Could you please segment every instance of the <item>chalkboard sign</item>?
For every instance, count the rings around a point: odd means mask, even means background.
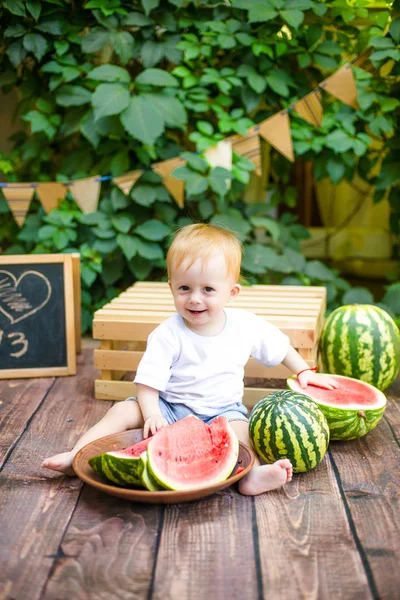
[[[77,271],[79,267],[79,254],[51,254],[47,255],[20,255],[0,256],[0,379],[11,378],[69,375],[76,374],[76,361],[77,339],[81,338],[76,330],[81,321],[75,318],[75,302],[80,299],[80,290],[74,293],[74,282],[76,289]]]

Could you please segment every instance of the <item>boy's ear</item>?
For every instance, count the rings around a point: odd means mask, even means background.
[[[232,287],[230,291],[230,295],[229,299],[231,300],[235,299],[238,295],[241,289],[241,287],[239,283],[235,283]]]

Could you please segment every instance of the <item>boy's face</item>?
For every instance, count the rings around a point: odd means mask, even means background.
[[[224,307],[228,300],[236,297],[240,290],[240,286],[232,277],[227,275],[226,263],[223,254],[217,254],[204,264],[202,260],[198,259],[188,268],[188,262],[183,262],[177,269],[172,265],[169,284],[172,292],[176,309],[183,318],[190,329],[202,335],[216,335],[224,328],[225,320]]]

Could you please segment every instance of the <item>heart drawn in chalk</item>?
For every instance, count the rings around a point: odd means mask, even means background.
[[[51,285],[47,278],[42,274],[36,271],[26,271],[17,278],[11,273],[5,270],[0,270],[0,311],[14,324],[36,313],[46,305],[50,298],[51,294]]]

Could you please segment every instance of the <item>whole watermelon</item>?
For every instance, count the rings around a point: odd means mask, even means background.
[[[394,321],[387,312],[373,305],[362,305],[354,304],[340,307],[334,310],[328,317],[324,326],[319,346],[319,365],[324,372],[350,377],[364,381],[374,386],[380,390],[386,389],[396,378],[400,369],[400,332]]]
[[[292,463],[294,472],[306,472],[317,466],[323,458],[327,449],[329,441],[329,427],[324,415],[316,403],[304,394],[291,391],[277,391],[259,401],[254,407],[251,413],[249,423],[249,433],[252,444],[257,454],[268,463],[287,457]]]

